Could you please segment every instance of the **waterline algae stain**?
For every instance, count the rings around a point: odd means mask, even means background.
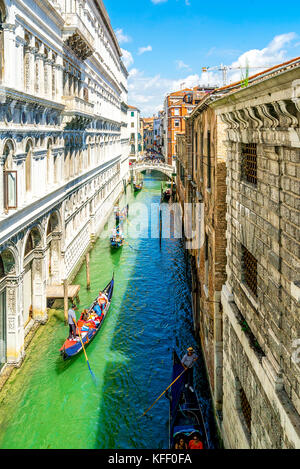
[[[192,328],[189,273],[182,239],[163,239],[161,250],[158,238],[152,238],[141,231],[139,237],[129,238],[124,222],[125,238],[132,248],[125,244],[121,250],[111,251],[108,239],[100,237],[90,255],[91,289],[86,291],[85,265],[78,273],[75,283],[81,285],[80,300],[80,310],[88,307],[103,287],[110,281],[113,271],[115,275],[115,287],[111,307],[102,329],[88,348],[88,358],[97,382],[95,386],[85,362],[84,353],[71,360],[62,361],[59,352],[68,332],[64,322],[64,311],[50,311],[48,324],[40,328],[29,349],[21,369],[15,371],[0,397],[0,448],[103,448],[118,449],[149,448],[168,448],[168,400],[162,399],[143,420],[138,418],[154,399],[169,384],[172,370],[172,350],[175,346],[181,354],[189,344],[196,346]],[[160,200],[161,180],[154,175],[145,177],[143,190],[134,196],[129,187],[120,204],[121,207],[128,203],[158,204]],[[214,428],[211,424],[211,405],[204,369],[204,364],[200,362],[197,382],[201,402],[212,441]],[[129,210],[129,223],[133,221],[134,214]],[[158,217],[150,222],[159,223]]]

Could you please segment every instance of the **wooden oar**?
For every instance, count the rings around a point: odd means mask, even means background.
[[[78,331],[78,333],[81,343],[83,350],[85,355],[86,361],[88,365],[89,370],[94,380],[96,379],[95,376],[92,371],[90,366],[88,358],[86,352],[83,342],[81,334],[77,325],[76,319],[73,318],[73,320],[75,324]]]
[[[185,368],[182,372],[165,390],[144,413],[141,417],[145,416],[152,408],[161,398],[174,383],[183,375],[188,368]]]

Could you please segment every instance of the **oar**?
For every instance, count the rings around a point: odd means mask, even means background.
[[[125,244],[131,248],[133,250],[138,251],[138,249],[137,249],[132,246],[126,241],[125,240]]]
[[[174,383],[184,374],[187,369],[186,367],[182,372],[165,390],[144,413],[141,417],[145,416],[152,408],[161,398]]]
[[[90,366],[89,362],[84,345],[83,343],[81,334],[77,325],[77,323],[75,319],[73,318],[75,324],[78,331],[79,336],[83,350],[85,355],[86,361],[88,365],[89,370],[94,380],[96,380],[95,376],[92,371]]]

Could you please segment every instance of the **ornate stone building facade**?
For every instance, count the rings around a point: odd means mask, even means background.
[[[300,448],[300,362],[299,358],[300,318],[299,314],[300,234],[300,62],[296,60],[254,78],[245,89],[234,89],[210,105],[227,126],[227,280],[222,291],[223,321],[224,326],[223,341],[223,436],[226,448]]]
[[[47,285],[58,284],[74,275],[81,258],[104,224],[128,177],[129,161],[129,139],[126,131],[122,131],[127,115],[127,72],[121,60],[121,52],[102,0],[69,1],[41,0],[0,0],[1,29],[0,33],[1,53],[0,99],[0,360],[0,367],[5,363],[18,363],[24,355],[24,337],[35,322],[47,320],[46,297]]]
[[[203,204],[203,210],[191,212],[192,230],[184,229],[188,242],[190,233],[200,241],[196,248],[190,247],[193,276],[194,320],[195,328],[200,334],[218,425],[226,448],[300,448],[300,277],[300,61],[296,59],[249,78],[247,86],[242,82],[216,90],[209,96],[204,98],[186,120],[185,133],[177,135],[177,191],[178,199],[186,213],[188,203]]]

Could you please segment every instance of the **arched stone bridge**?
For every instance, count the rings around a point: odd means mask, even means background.
[[[172,166],[164,163],[152,162],[137,162],[139,163],[132,164],[130,167],[131,174],[135,175],[136,173],[144,171],[157,171],[161,172],[166,175],[171,179],[176,169]]]

